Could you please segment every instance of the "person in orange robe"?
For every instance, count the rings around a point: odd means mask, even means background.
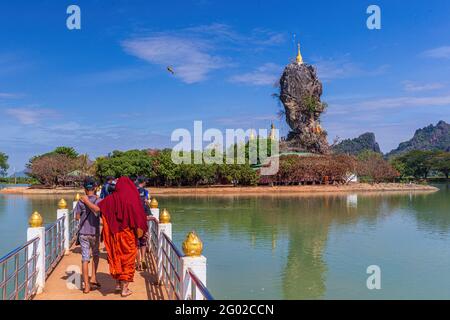
[[[137,238],[141,237],[148,229],[145,213],[135,184],[127,177],[122,177],[118,179],[114,192],[108,196],[96,205],[90,202],[87,197],[82,197],[81,201],[91,208],[91,210],[102,213],[103,227],[103,238],[107,252],[109,268],[111,276],[117,281],[116,290],[121,292],[122,297],[130,296],[132,293],[128,287],[129,283],[133,281],[135,270],[135,261],[137,253]]]

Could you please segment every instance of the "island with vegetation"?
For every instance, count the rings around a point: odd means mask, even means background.
[[[173,151],[169,149],[154,149],[115,151],[91,161],[88,154],[80,154],[72,147],[59,147],[50,152],[32,157],[26,166],[26,173],[33,185],[28,188],[7,189],[1,192],[55,192],[72,191],[80,186],[86,176],[95,176],[101,183],[108,176],[146,177],[153,190],[160,188],[182,189],[186,192],[203,189],[218,194],[231,190],[244,193],[248,190],[265,193],[269,190],[290,190],[296,192],[310,191],[438,190],[425,184],[430,177],[448,179],[450,171],[450,125],[443,121],[418,130],[410,141],[401,143],[397,149],[383,156],[373,133],[366,133],[355,139],[348,139],[330,146],[327,139],[327,131],[322,127],[321,116],[327,108],[327,103],[321,101],[322,85],[313,66],[304,62],[299,47],[296,59],[286,66],[279,82],[279,93],[275,94],[284,108],[282,113],[290,130],[287,136],[280,139],[273,134],[275,129],[273,125],[271,133],[266,137],[251,137],[244,143],[234,144],[226,150],[215,151],[215,158],[223,161],[212,163],[206,160],[201,151],[188,151],[187,159],[201,159],[192,163],[173,162]],[[269,162],[276,159],[280,165],[273,175],[262,174],[267,158],[250,162],[249,151],[256,147],[258,156],[260,146],[266,145],[269,151],[274,141],[279,142],[279,154],[267,154]],[[6,154],[0,152],[0,176],[5,178],[8,167]],[[245,153],[245,162],[239,162],[238,151]]]
[[[390,190],[434,190],[425,184],[426,179],[432,177],[448,178],[450,170],[450,152],[415,150],[389,160],[385,159],[380,153],[366,150],[357,155],[341,154],[311,155],[299,155],[293,154],[281,155],[278,173],[271,176],[261,176],[258,168],[248,163],[242,164],[175,164],[171,159],[172,150],[168,149],[157,150],[153,149],[121,151],[114,151],[93,161],[85,154],[79,154],[75,149],[68,147],[60,147],[51,152],[31,158],[27,166],[27,174],[36,184],[26,188],[12,188],[1,191],[9,193],[39,193],[72,192],[78,191],[85,176],[94,176],[101,182],[108,176],[120,176],[125,175],[133,177],[142,176],[147,177],[151,188],[157,193],[190,193],[206,192],[219,194],[229,189],[233,192],[251,193],[266,192],[268,188],[273,191],[312,192]],[[358,175],[359,183],[349,183],[348,178],[349,171]]]

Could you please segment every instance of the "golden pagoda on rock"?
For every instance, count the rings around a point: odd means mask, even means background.
[[[300,49],[300,43],[298,43],[298,51],[296,59],[297,64],[301,65],[302,63],[303,65],[303,60]]]

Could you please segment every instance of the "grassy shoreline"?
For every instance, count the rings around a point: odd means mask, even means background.
[[[382,183],[378,184],[356,183],[347,185],[315,185],[293,186],[273,186],[236,187],[230,186],[206,187],[184,187],[174,188],[150,187],[151,195],[213,195],[217,196],[224,195],[277,194],[327,193],[370,192],[389,192],[393,191],[398,192],[425,191],[435,192],[439,189],[433,186],[418,184]],[[11,187],[0,190],[0,194],[21,194],[25,195],[46,194],[68,194],[83,193],[82,189],[63,188],[51,189],[37,189],[26,187]]]

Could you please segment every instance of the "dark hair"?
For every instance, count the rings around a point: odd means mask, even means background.
[[[111,180],[114,180],[114,177],[112,176],[107,176],[105,180],[107,182]]]
[[[89,191],[95,190],[97,184],[94,178],[90,177],[86,177],[83,184],[84,189],[88,190]]]
[[[136,179],[136,184],[139,184],[146,183],[147,179],[144,177],[141,176]]]
[[[114,181],[110,184],[108,184],[107,189],[107,191],[109,194],[115,192],[116,186],[116,182]]]

